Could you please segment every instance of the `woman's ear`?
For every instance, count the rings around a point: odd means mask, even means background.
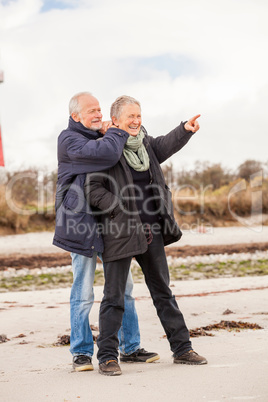
[[[119,123],[118,119],[114,116],[112,116],[112,121],[114,126],[115,125],[117,127],[119,127]]]

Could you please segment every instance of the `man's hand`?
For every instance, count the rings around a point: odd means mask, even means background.
[[[200,127],[198,122],[197,120],[201,115],[199,114],[190,119],[185,123],[184,127],[186,131],[190,131],[194,133],[198,131]]]
[[[107,131],[112,125],[112,121],[105,121],[103,122],[102,123],[102,127],[99,131],[100,133],[104,135]]]

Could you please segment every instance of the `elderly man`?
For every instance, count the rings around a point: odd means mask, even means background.
[[[94,299],[93,287],[97,256],[101,257],[103,250],[103,241],[97,230],[97,223],[85,199],[84,192],[84,185],[86,174],[92,172],[105,170],[115,165],[120,158],[129,134],[120,129],[116,134],[102,135],[105,130],[103,126],[101,109],[98,100],[88,92],[82,92],[73,96],[69,104],[69,124],[67,129],[62,131],[58,139],[58,177],[55,208],[56,208],[56,226],[53,244],[63,249],[71,252],[73,275],[73,282],[70,299],[70,314],[71,326],[70,351],[73,356],[73,368],[77,371],[93,370],[92,359],[94,344],[91,329],[89,323],[89,315]],[[140,337],[137,314],[135,308],[135,301],[132,296],[133,280],[130,272],[128,277],[125,294],[125,311],[122,326],[119,332],[121,350],[127,361],[149,362],[159,359],[158,354],[148,352],[140,348]]]

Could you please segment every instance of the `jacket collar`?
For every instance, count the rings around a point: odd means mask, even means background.
[[[95,131],[85,128],[81,122],[75,122],[71,116],[69,118],[69,124],[68,128],[73,131],[77,132],[89,139],[95,139],[95,140],[102,137],[102,133],[101,135],[98,131]]]

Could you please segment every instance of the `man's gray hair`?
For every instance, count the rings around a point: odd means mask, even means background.
[[[127,104],[136,104],[140,107],[141,107],[139,101],[138,101],[132,97],[124,95],[119,97],[112,103],[110,111],[110,115],[111,119],[114,115],[117,119],[119,119],[122,111],[122,108]]]
[[[79,114],[81,110],[81,106],[79,102],[79,98],[86,95],[93,96],[90,92],[80,92],[76,94],[71,98],[71,99],[69,103],[69,114],[71,117],[72,113]]]

